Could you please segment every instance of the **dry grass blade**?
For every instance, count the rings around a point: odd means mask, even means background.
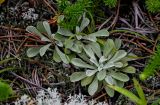
[[[31,78],[27,79],[30,81],[40,87],[41,87],[40,79],[39,78],[37,73],[37,69],[35,69],[32,71],[32,75]],[[32,95],[34,96],[37,95],[37,91],[39,91],[39,89],[32,85],[27,83],[25,83],[26,88],[30,89],[27,91]]]

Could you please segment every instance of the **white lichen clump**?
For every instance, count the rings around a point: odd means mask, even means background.
[[[31,99],[29,96],[25,95],[22,95],[24,96],[20,96],[22,97],[13,104],[18,105],[27,105],[27,102],[28,104]]]
[[[39,91],[37,97],[36,96],[36,101],[37,105],[61,105],[61,100],[60,96],[56,90],[56,89],[53,90],[49,88],[47,92],[46,92],[43,90]]]
[[[50,89],[50,88],[46,91],[42,90],[38,92],[38,94],[35,99],[31,99],[29,96],[25,95],[21,96],[22,97],[15,102],[13,103],[16,105],[109,105],[106,103],[100,103],[94,104],[97,102],[93,101],[86,102],[85,96],[80,94],[78,95],[70,96],[72,95],[70,95],[65,103],[62,103],[60,94],[58,93],[56,89]],[[28,104],[31,103],[33,104]]]
[[[22,14],[22,18],[28,20],[33,20],[31,21],[38,19],[38,14],[34,13],[35,11],[35,9],[33,8],[29,8],[28,11],[27,11],[23,13]]]

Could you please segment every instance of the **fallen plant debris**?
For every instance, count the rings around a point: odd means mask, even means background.
[[[160,0],[75,0],[0,0],[0,104],[5,105],[73,105],[125,105],[129,104],[138,105],[160,105],[160,92],[159,88],[160,80],[159,71],[160,67],[159,56],[160,14]]]

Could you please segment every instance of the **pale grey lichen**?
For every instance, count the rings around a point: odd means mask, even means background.
[[[16,105],[27,105],[27,102],[28,104],[31,99],[29,96],[25,95],[22,95],[24,96],[20,96],[22,97],[13,103]]]
[[[108,105],[107,103],[103,102],[99,103],[101,102],[98,103],[95,101],[94,100],[87,102],[84,95],[81,94],[72,96],[70,94],[67,100],[65,101],[67,102],[62,103],[62,98],[60,94],[58,93],[56,89],[50,89],[50,88],[46,91],[42,90],[38,92],[38,95],[34,98],[32,98],[26,95],[20,96],[22,97],[15,102],[13,103],[16,105],[28,105],[28,103],[32,103],[31,102],[35,104],[33,105]]]
[[[38,14],[35,13],[35,9],[33,8],[29,8],[28,11],[22,13],[22,18],[28,20],[32,20],[33,21],[37,19],[38,19]]]

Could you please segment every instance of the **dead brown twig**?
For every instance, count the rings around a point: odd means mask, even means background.
[[[46,5],[51,9],[54,14],[57,14],[57,12],[48,2],[48,0],[43,0]]]
[[[118,19],[119,15],[120,8],[120,4],[121,0],[118,0],[118,4],[116,14],[114,19],[109,27],[109,28],[112,27],[112,30],[114,28]]]
[[[17,31],[19,31],[24,32],[25,30],[26,29],[18,28],[10,27],[4,26],[0,26],[0,28],[8,30]]]

